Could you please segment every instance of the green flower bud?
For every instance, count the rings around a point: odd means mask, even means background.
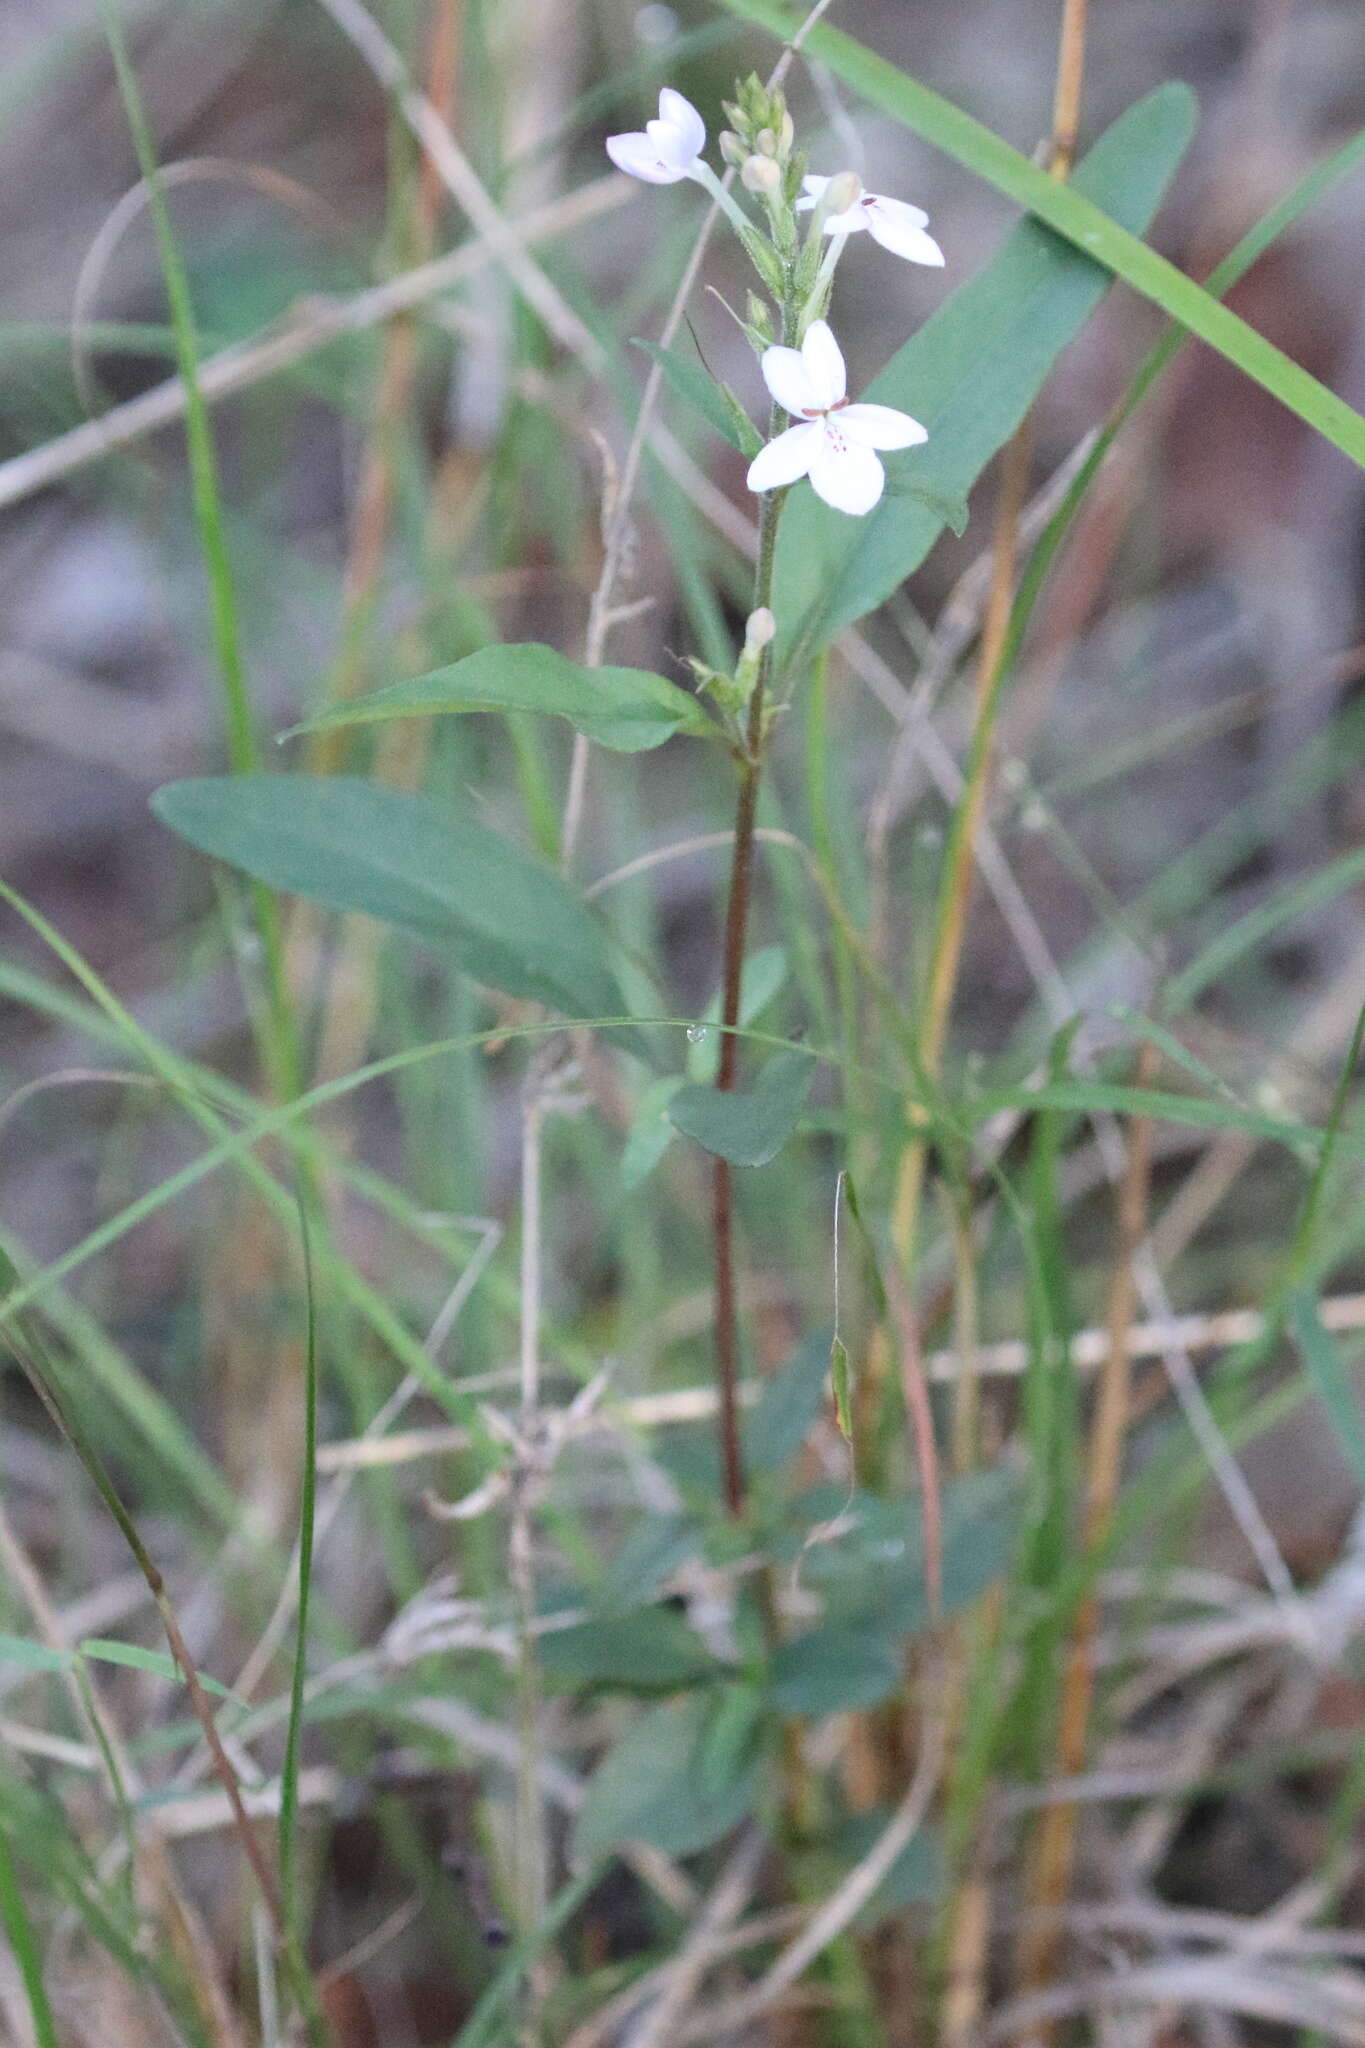
[[[768,302],[751,290],[747,294],[746,313],[746,329],[755,346],[760,352],[773,344],[774,338],[773,314]]]

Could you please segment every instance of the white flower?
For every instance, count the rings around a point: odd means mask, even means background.
[[[818,320],[811,325],[799,350],[780,345],[766,349],[760,363],[771,396],[799,422],[769,441],[750,465],[748,487],[759,492],[791,484],[807,474],[817,495],[834,508],[855,516],[869,512],[882,496],[886,476],[875,450],[899,450],[923,443],[928,437],[926,427],[898,410],[878,404],[848,403],[844,358],[826,321]]]
[[[707,139],[704,121],[695,107],[676,90],[666,87],[659,94],[659,117],[648,122],[645,130],[610,136],[606,141],[606,151],[619,169],[643,181],[659,184],[675,183],[694,174],[694,167]]]
[[[879,244],[908,261],[939,267],[946,261],[940,247],[926,231],[929,216],[922,210],[895,198],[863,191],[851,207],[828,216],[823,226],[824,235],[842,235],[868,230]],[[810,174],[803,179],[804,196],[795,203],[798,211],[810,211],[819,203],[832,179]]]

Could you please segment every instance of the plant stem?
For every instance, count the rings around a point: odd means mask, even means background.
[[[0,1924],[4,1927],[22,1983],[37,2048],[59,2048],[59,2037],[44,1985],[40,1950],[26,1909],[22,1891],[12,1859],[7,1835],[0,1829]]]
[[[770,642],[762,651],[748,711],[738,793],[724,935],[721,1040],[715,1088],[729,1092],[735,1085],[739,1046],[735,1033],[740,1014],[744,949],[751,892],[754,838],[765,732],[765,703],[773,650]],[[717,1157],[713,1167],[712,1204],[715,1270],[715,1340],[719,1402],[718,1423],[727,1510],[735,1517],[742,1513],[746,1496],[739,1422],[739,1339],[735,1276],[732,1179],[729,1162]],[[770,605],[777,533],[786,492],[778,489],[763,497],[753,610]],[[779,429],[776,407],[769,436]]]
[[[213,644],[220,678],[228,759],[233,775],[259,772],[261,752],[246,675],[235,587],[228,549],[215,446],[199,379],[199,350],[190,285],[166,205],[152,133],[118,14],[109,0],[100,0],[100,10],[155,230],[174,337],[177,365],[185,393],[186,440],[193,512],[207,583]],[[298,1093],[302,1083],[301,1060],[286,976],[281,922],[276,898],[264,884],[252,882],[249,893],[261,947],[266,1003],[260,1046],[270,1085],[281,1101]]]
[[[327,2048],[330,2036],[310,1970],[284,1905],[276,1875],[245,1804],[241,1786],[218,1731],[213,1710],[162,1577],[105,1466],[82,1427],[62,1404],[41,1354],[26,1343],[20,1330],[7,1331],[7,1345],[61,1437],[69,1444],[110,1513],[148,1587],[170,1649],[210,1755],[212,1767],[227,1800],[235,1830],[257,1884],[268,1917],[280,1961],[304,2024],[311,2048]]]

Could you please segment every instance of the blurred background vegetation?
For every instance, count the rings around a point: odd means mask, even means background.
[[[605,133],[637,126],[663,81],[709,112],[740,73],[767,68],[772,43],[702,0],[375,0],[372,10],[592,340],[592,355],[558,345],[515,292],[352,43],[314,0],[177,0],[120,7],[199,329],[243,663],[266,760],[457,792],[478,817],[554,855],[572,739],[555,725],[484,717],[311,739],[277,758],[271,736],[339,698],[452,662],[492,640],[544,640],[576,656],[600,562],[602,494],[615,476],[655,334],[695,240],[700,196],[690,185],[646,192],[609,171]],[[955,1091],[1006,1085],[1047,1066],[1049,961],[1100,1068],[1180,975],[1190,996],[1159,1043],[1160,1087],[1326,1125],[1365,990],[1362,473],[1221,359],[1188,350],[1124,433],[1090,493],[1035,617],[999,733],[990,822],[1012,886],[974,896],[945,1067]],[[1097,1658],[1102,1695],[1059,1983],[1105,2040],[1365,2042],[1359,1969],[1364,1324],[1355,1148],[1331,1184],[1318,1267],[1331,1364],[1258,1316],[1285,1260],[1307,1177],[1294,1147],[1177,1120],[1156,1124],[1149,1271],[1133,1308],[1132,1539],[1114,1566]],[[209,580],[205,574],[152,213],[98,15],[84,0],[0,4],[0,870],[230,1122],[271,1089],[259,1055],[260,945],[248,890],[170,836],[148,796],[226,761]],[[420,1372],[499,1399],[515,1372],[528,1053],[512,1041],[424,1061],[345,1095],[318,1116],[331,1239],[317,1302],[323,1534],[303,1770],[310,1948],[338,2048],[449,2042],[469,2019],[514,1921],[509,1787],[519,1747],[508,1677],[502,1526],[494,1514],[448,1525],[426,1511],[487,1471]],[[32,924],[5,913],[0,1247],[26,1277],[41,1343],[170,1584],[200,1668],[262,1703],[232,1741],[246,1784],[276,1782],[288,1684],[308,1307],[285,1149],[261,1151],[270,1198],[235,1171],[177,1181],[208,1142],[183,1104]],[[266,1936],[181,1691],[155,1663],[44,1665],[34,1648],[96,1638],[162,1650],[144,1579],[16,1374],[2,1386],[0,1820],[37,1930],[61,2039],[280,2040]],[[763,822],[810,848],[897,983],[921,974],[949,808],[901,710],[906,692],[959,761],[972,729],[970,683],[997,485],[984,479],[954,534],[780,725]],[[540,1247],[547,1382],[562,1406],[605,1364],[614,1401],[706,1388],[712,1331],[704,1165],[640,1095],[639,1074],[587,1052],[547,1124]],[[1158,83],[1186,80],[1201,120],[1153,243],[1197,277],[1365,117],[1365,21],[1355,0],[1095,0],[1087,52],[1083,143]],[[989,1743],[990,1797],[904,1889],[814,1999],[711,2037],[899,2044],[925,2032],[906,1925],[949,1988],[937,2018],[950,2042],[1007,2037],[1032,1816],[1046,1803],[1065,1663],[1058,1633],[1024,1734]],[[701,1018],[715,997],[731,771],[721,752],[679,745],[592,769],[577,867],[608,897],[667,1014]],[[751,501],[742,458],[670,399],[645,468],[612,656],[687,682],[691,654],[725,667],[743,633]],[[840,331],[857,391],[947,294],[990,258],[1016,216],[999,196],[892,123],[867,112],[817,62],[789,82],[815,160],[924,206],[948,255],[946,274],[878,262],[855,243],[840,272]],[[285,949],[307,1076],[530,1015],[365,922],[285,910]],[[817,1090],[807,1138],[740,1180],[747,1342],[770,1371],[831,1320],[835,1175],[844,1140],[867,1162],[879,1237],[894,1180],[858,1088]],[[1059,8],[1053,0],[837,0],[839,24],[1030,153],[1049,127]],[[1005,1224],[929,1205],[917,1280],[922,1334],[934,1371],[962,1365],[964,1300],[986,1380],[980,1478],[1013,1467],[1033,1274]],[[1354,406],[1365,410],[1364,234],[1359,176],[1339,184],[1266,253],[1229,302]],[[712,1867],[640,1850],[582,1903],[546,1988],[546,2040],[635,2040],[590,2015],[679,1944]],[[1102,1148],[1085,1126],[1008,1138],[1079,1373],[1115,1300],[1113,1203]],[[756,1022],[874,1058],[877,1026],[799,861],[764,863]],[[1034,411],[1029,534],[1161,328],[1152,309],[1121,290],[1063,354]],[[665,1506],[689,1449],[588,1449],[556,1471],[542,1564],[591,1578],[618,1546],[632,1505]],[[620,1700],[558,1692],[545,1710],[551,1807],[571,1813],[605,1741],[625,1723]],[[754,358],[721,301],[742,302],[737,250],[716,245],[690,309],[706,364],[759,413]],[[1203,1377],[1221,1430],[1221,1488],[1161,1361]],[[10,1915],[0,2038],[35,2037]],[[842,1721],[851,1823],[887,1792]],[[126,1827],[170,1847],[126,1912]],[[807,1479],[841,1481],[842,1451],[827,1416],[812,1423]],[[106,1716],[136,1819],[107,1797],[96,1734]],[[150,1973],[137,1957],[138,1916],[179,1931]],[[1220,957],[1216,942],[1266,912],[1263,938]],[[1147,1973],[1135,2012],[1115,2015],[1125,1973]]]

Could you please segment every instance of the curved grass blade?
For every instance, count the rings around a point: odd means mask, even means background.
[[[0,1921],[8,1938],[22,1981],[38,2048],[60,2048],[53,2016],[44,1985],[42,1968],[35,1935],[25,1907],[11,1855],[7,1833],[0,1827]]]
[[[305,1702],[306,1664],[316,1517],[318,1370],[316,1301],[307,1195],[300,1186],[298,1212],[305,1292],[306,1329],[304,1387],[304,1438],[300,1485],[296,1628],[285,1751],[281,1771],[281,1789],[277,1852],[282,1903],[296,1942],[305,1947],[297,1889],[297,1831],[302,1730]]]

